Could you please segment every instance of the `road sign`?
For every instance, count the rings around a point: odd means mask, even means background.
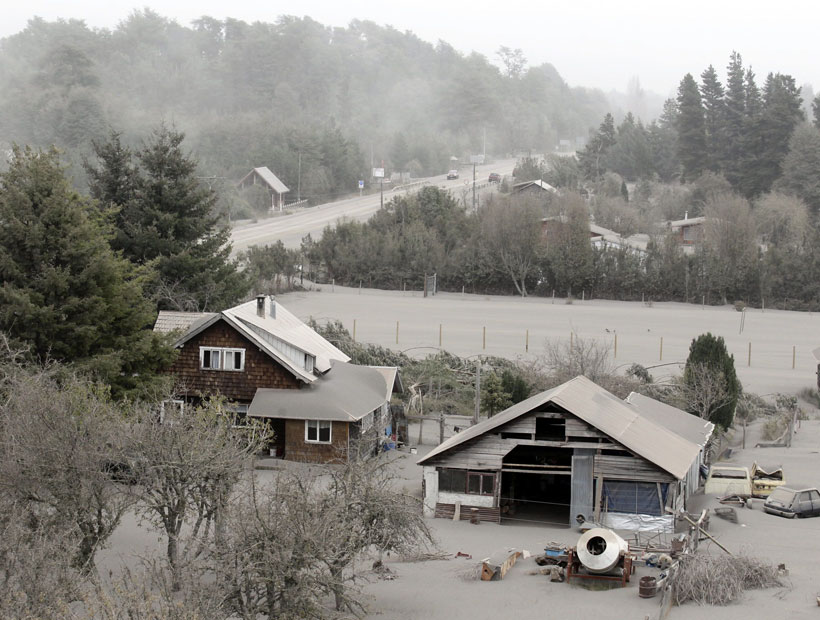
[[[474,155],[470,156],[470,163],[472,164],[476,164],[480,165],[484,163],[484,155]]]
[[[384,168],[373,168],[372,176],[376,178],[383,178],[384,176]]]
[[[359,189],[363,189],[364,187],[364,180],[358,180],[358,187]]]

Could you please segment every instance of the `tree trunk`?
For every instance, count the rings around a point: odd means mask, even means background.
[[[172,586],[172,591],[179,591],[181,588],[181,579],[179,563],[179,555],[178,538],[176,534],[169,534],[167,548],[167,555],[171,572]]]
[[[332,583],[331,588],[334,594],[335,608],[338,611],[342,611],[344,604],[343,567],[332,566],[330,570],[332,578]]]

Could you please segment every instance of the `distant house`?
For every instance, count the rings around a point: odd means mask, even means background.
[[[269,191],[271,198],[271,202],[270,211],[281,210],[285,207],[285,194],[291,190],[267,167],[257,167],[250,171],[237,185],[241,189],[254,185],[260,185],[264,187]]]
[[[618,398],[581,375],[561,385],[531,397],[449,438],[417,462],[424,468],[424,515],[452,518],[456,510],[464,518],[476,517],[501,523],[504,519],[572,525],[585,521],[598,522],[618,529],[674,531],[674,516],[698,487],[702,450],[713,429],[692,415],[641,396],[636,405]]]
[[[531,194],[539,196],[543,196],[545,192],[552,194],[557,194],[559,193],[557,189],[549,184],[541,180],[531,180],[533,181],[528,181],[517,183],[512,186],[512,193],[516,193]]]
[[[624,248],[633,253],[641,255],[645,254],[649,239],[647,235],[639,234],[623,237],[616,232],[597,225],[590,221],[589,225],[590,243],[594,248]],[[567,220],[566,216],[551,216],[542,218],[542,237],[547,244],[558,236],[566,225]]]
[[[280,458],[310,462],[342,461],[376,451],[389,441],[393,431],[389,405],[393,391],[400,385],[396,368],[372,367],[350,364],[347,356],[271,298],[259,295],[256,299],[217,313],[160,312],[154,330],[179,334],[174,344],[179,354],[170,371],[175,377],[179,406],[195,405],[206,397],[220,395],[228,400],[238,425],[248,417],[266,420],[275,434],[270,452]]]
[[[689,218],[686,213],[684,219],[665,222],[660,226],[673,234],[678,239],[678,244],[684,248],[684,252],[688,254],[693,253],[695,247],[701,243],[704,237],[704,228],[706,217],[699,217]]]

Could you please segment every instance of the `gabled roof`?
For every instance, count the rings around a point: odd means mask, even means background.
[[[513,192],[518,192],[523,190],[529,187],[536,187],[555,194],[559,193],[557,189],[549,184],[541,180],[532,180],[530,181],[521,182],[513,185]]]
[[[290,191],[288,187],[267,167],[256,167],[238,182],[240,186],[251,176],[255,173],[274,191],[279,194],[283,194]]]
[[[400,376],[398,371],[398,367],[390,366],[369,366],[381,373],[385,380],[387,392],[386,393],[386,400],[389,401],[392,397],[393,393],[403,393],[403,387]]]
[[[159,333],[168,333],[180,330],[189,330],[193,324],[200,320],[213,317],[214,313],[187,312],[169,311],[159,311],[153,330]]]
[[[678,228],[703,224],[705,223],[706,218],[702,216],[697,217],[685,218],[685,219],[670,221],[665,224],[674,229],[674,228]]]
[[[695,444],[702,447],[707,443],[714,430],[715,424],[672,406],[633,391],[626,399],[628,403],[632,404],[641,414],[657,424],[666,428]]]
[[[314,357],[314,368],[321,374],[331,369],[331,360],[347,362],[350,358],[288,311],[280,303],[266,297],[264,301],[264,316],[257,315],[257,300],[255,299],[218,313],[191,313],[200,315],[190,325],[188,331],[173,344],[178,347],[220,320],[224,320],[241,334],[250,340],[262,350],[289,370],[299,379],[307,383],[312,383],[316,378],[315,373],[304,368],[304,353]]]
[[[601,431],[631,451],[681,480],[699,454],[700,447],[640,414],[637,408],[613,395],[583,376],[579,376],[561,385],[516,404],[506,410],[459,433],[440,445],[417,462],[421,464],[467,441],[501,426],[549,402],[562,408]]]
[[[251,417],[270,418],[299,419],[351,422],[359,420],[388,401],[392,386],[387,387],[383,374],[376,368],[356,365],[333,360],[331,371],[317,378],[315,382],[298,390],[269,388],[258,388],[247,412]]]

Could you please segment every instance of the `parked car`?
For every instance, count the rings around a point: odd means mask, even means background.
[[[725,465],[711,465],[706,482],[704,492],[709,495],[716,495],[720,496],[733,495],[752,496],[752,484],[749,469],[744,467]]]
[[[792,486],[780,486],[772,491],[764,504],[764,511],[771,514],[782,516],[787,518],[820,516],[820,491],[815,487]]]
[[[760,498],[765,498],[769,496],[772,491],[786,483],[782,466],[761,466],[754,462],[750,474],[752,478],[752,496]]]
[[[500,183],[502,179],[501,175],[497,172],[493,172],[489,174],[488,182],[491,183]]]
[[[457,179],[459,178],[459,174],[458,170],[454,169],[452,169],[447,173],[447,177],[446,177],[448,180]]]

